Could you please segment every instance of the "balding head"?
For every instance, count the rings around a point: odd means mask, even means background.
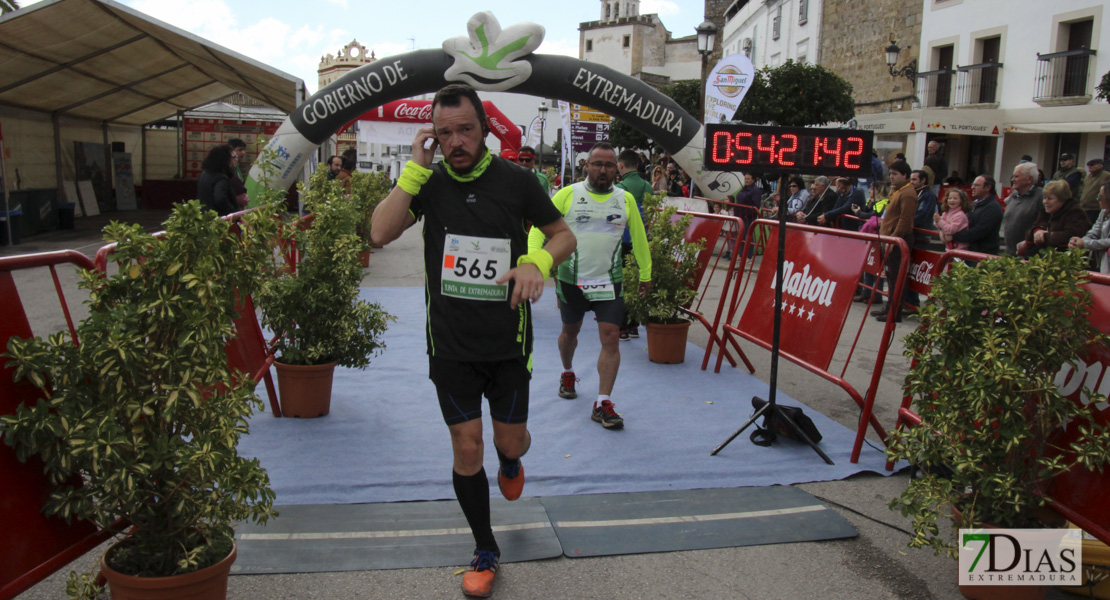
[[[1023,162],[1015,167],[1013,174],[1013,186],[1015,191],[1020,194],[1024,194],[1030,190],[1036,182],[1038,175],[1038,170],[1036,164],[1029,162]]]

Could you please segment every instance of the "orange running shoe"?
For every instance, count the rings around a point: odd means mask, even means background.
[[[492,594],[492,589],[500,554],[487,550],[476,550],[469,569],[463,575],[463,592],[465,596],[486,598]]]
[[[519,466],[517,476],[512,478],[506,477],[500,468],[498,472],[498,485],[501,492],[505,499],[511,501],[517,500],[521,496],[525,480],[524,477],[524,471],[522,463]]]

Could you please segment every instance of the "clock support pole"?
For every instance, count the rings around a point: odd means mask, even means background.
[[[763,418],[762,445],[772,445],[776,439],[776,424],[782,424],[788,428],[801,440],[806,443],[829,465],[835,464],[792,420],[786,417],[776,402],[782,307],[783,285],[787,226],[787,214],[785,194],[786,190],[782,184],[785,176],[780,176],[779,193],[780,198],[778,210],[778,247],[776,269],[777,269],[769,389],[768,401],[746,422],[726,440],[713,450],[710,455],[715,456],[745,430],[759,419]]]

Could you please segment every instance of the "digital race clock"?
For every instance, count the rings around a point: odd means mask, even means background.
[[[740,124],[707,124],[705,139],[704,166],[710,171],[739,171],[755,173],[782,173],[858,177],[871,177],[873,132],[851,129],[756,126]]]

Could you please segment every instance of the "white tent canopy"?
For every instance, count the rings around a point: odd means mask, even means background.
[[[288,113],[304,99],[304,83],[299,79],[109,0],[47,0],[0,17],[0,105],[111,124],[146,125],[208,103],[238,91]]]

